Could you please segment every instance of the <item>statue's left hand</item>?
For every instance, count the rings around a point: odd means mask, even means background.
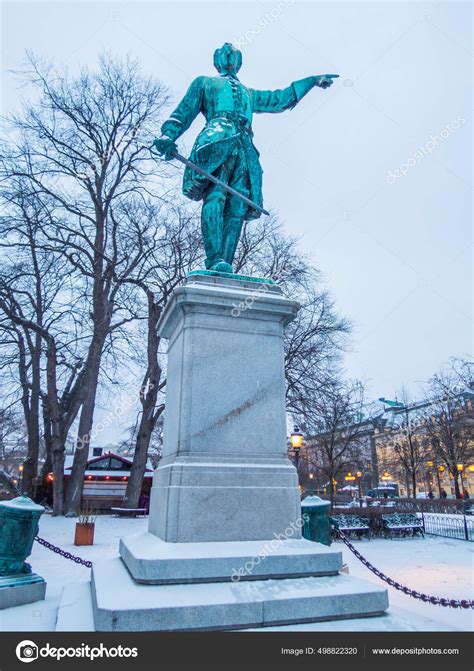
[[[320,87],[324,89],[329,88],[333,83],[333,79],[337,78],[340,76],[336,74],[326,74],[324,75],[320,75],[315,77],[316,81],[316,86]]]

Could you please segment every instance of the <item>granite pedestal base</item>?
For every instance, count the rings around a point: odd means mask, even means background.
[[[95,627],[99,631],[180,631],[242,629],[253,627],[264,627],[276,625],[381,615],[388,606],[387,590],[364,580],[355,579],[342,573],[334,576],[300,578],[296,579],[266,580],[165,585],[142,585],[133,580],[121,559],[117,558],[94,564],[92,579],[92,597]]]

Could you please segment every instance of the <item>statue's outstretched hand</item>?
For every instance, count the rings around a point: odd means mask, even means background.
[[[333,83],[333,79],[337,78],[340,76],[336,74],[325,74],[323,75],[316,76],[316,86],[320,87],[324,89],[329,88]]]
[[[154,140],[153,145],[156,149],[160,155],[162,155],[165,160],[169,160],[173,158],[174,155],[177,151],[177,146],[175,142],[166,136],[163,136]]]

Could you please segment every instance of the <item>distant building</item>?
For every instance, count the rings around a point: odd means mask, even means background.
[[[84,485],[82,503],[83,509],[108,510],[113,507],[120,507],[123,502],[133,461],[113,452],[103,452],[99,455],[90,457],[87,463],[84,479]],[[150,463],[147,463],[142,485],[140,507],[148,508],[153,475],[153,469]],[[67,455],[64,470],[66,488],[71,474],[73,455]],[[48,495],[52,499],[52,478],[50,478],[50,484]],[[100,448],[90,448],[92,453]]]
[[[333,486],[339,491],[345,487],[358,489],[358,477],[354,477],[359,471],[362,494],[389,486],[402,496],[412,495],[410,482],[394,447],[397,443],[406,439],[404,423],[408,412],[409,421],[417,426],[417,439],[426,441],[426,457],[418,475],[415,496],[426,495],[431,490],[437,498],[443,488],[449,497],[454,495],[454,485],[452,476],[444,464],[436,457],[423,428],[423,417],[437,406],[434,401],[424,400],[407,406],[392,405],[378,412],[375,404],[368,405],[363,416],[357,423],[357,447]],[[300,485],[305,492],[313,491],[326,496],[331,486],[324,471],[324,455],[318,444],[325,435],[321,434],[305,436],[304,444],[300,451],[299,466]],[[460,421],[465,426],[471,427],[472,448],[467,449],[465,463],[457,465],[460,475],[461,489],[466,489],[472,498],[474,494],[474,394],[470,392],[459,393]],[[341,432],[353,430],[356,424],[340,427]],[[295,460],[290,448],[289,453],[290,459]],[[352,479],[346,481],[346,476]]]

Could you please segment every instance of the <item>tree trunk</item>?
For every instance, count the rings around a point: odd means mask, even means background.
[[[52,472],[52,450],[51,446],[52,442],[51,421],[49,412],[47,399],[43,398],[42,400],[43,416],[43,435],[45,451],[45,460],[41,469],[41,477],[42,483],[49,472]]]
[[[52,460],[53,484],[53,515],[58,516],[63,514],[64,502],[64,445],[60,439],[53,439]]]
[[[47,399],[51,428],[51,452],[53,476],[53,516],[63,515],[64,499],[64,446],[65,440],[61,430],[61,418],[58,400],[57,387],[57,367],[56,346],[53,338],[49,336],[48,341],[47,356]]]
[[[459,483],[459,473],[456,468],[452,473],[453,477],[455,496],[456,499],[461,499],[462,495]]]
[[[371,462],[374,482],[372,483],[372,487],[377,488],[379,481],[379,475],[378,460],[375,437],[371,434],[370,438]]]
[[[140,391],[140,395],[142,406],[142,413],[137,435],[132,467],[122,507],[129,508],[137,508],[141,492],[151,436],[159,417],[163,411],[164,406],[155,411],[158,396],[160,379],[162,373],[158,360],[158,352],[160,340],[157,331],[157,325],[161,312],[161,307],[155,303],[153,293],[147,290],[148,306],[148,323],[147,354],[148,362],[147,371],[144,381],[144,385]]]
[[[36,481],[38,468],[39,446],[40,440],[39,417],[40,389],[40,362],[42,338],[40,334],[36,332],[35,337],[34,353],[32,359],[32,384],[29,407],[29,411],[25,417],[27,421],[27,441],[28,449],[27,456],[23,464],[22,493],[26,493],[30,498],[35,499]]]
[[[86,365],[87,373],[84,382],[88,390],[81,409],[76,446],[71,473],[67,488],[65,509],[68,516],[77,515],[81,508],[84,479],[89,453],[90,440],[92,431],[101,360],[106,337],[110,326],[111,314],[108,309],[104,317],[102,313],[99,325],[93,336]]]
[[[82,407],[79,421],[78,434],[71,473],[66,494],[66,501],[65,508],[67,516],[73,516],[77,515],[81,507],[85,473],[89,456],[90,437],[92,429],[96,398],[100,365],[100,358],[92,364],[94,369],[91,372],[91,378],[89,382],[89,392]]]
[[[153,429],[157,420],[153,417],[147,420],[145,411],[143,411],[136,441],[133,462],[123,503],[123,508],[138,508],[148,454],[148,450]]]
[[[410,480],[409,476],[408,471],[405,471],[405,482],[407,493],[407,498],[410,498],[411,491],[410,484]]]

